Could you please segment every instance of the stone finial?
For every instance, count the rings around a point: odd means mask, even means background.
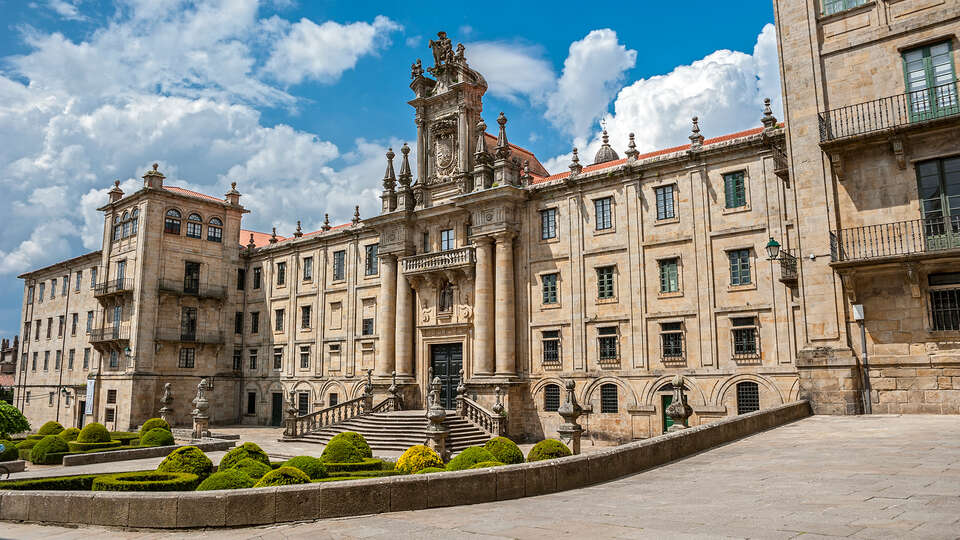
[[[495,389],[495,397],[496,401],[491,411],[500,416],[505,416],[505,408],[502,401],[502,390],[498,385]]]
[[[594,163],[595,164],[618,160],[619,156],[609,143],[609,137],[605,125],[602,132],[602,145],[595,156]]]
[[[143,175],[144,187],[150,189],[157,189],[162,188],[163,181],[165,177],[163,174],[158,171],[159,163],[154,163],[151,170],[149,170]]]
[[[253,233],[250,233],[249,240],[247,246],[246,246],[248,250],[253,250],[256,246]]]
[[[360,218],[359,205],[356,205],[352,220],[352,224],[354,225],[358,225],[360,221]]]
[[[497,121],[499,125],[499,130],[497,144],[495,151],[496,158],[504,160],[510,157],[512,152],[508,142],[505,130],[505,126],[507,122],[507,118],[503,112],[500,112]]]
[[[383,186],[385,191],[393,191],[396,185],[396,176],[394,171],[393,160],[396,155],[390,147],[386,153],[387,164],[383,180]]]
[[[764,98],[764,104],[763,115],[761,120],[763,125],[765,129],[774,129],[777,125],[777,120],[773,113],[771,106],[771,98]]]
[[[331,228],[330,223],[329,216],[328,212],[324,214],[324,219],[323,224],[321,228],[322,231],[329,231]]]
[[[120,181],[115,179],[114,185],[108,192],[110,202],[115,202],[123,197],[124,193],[119,187]]]
[[[276,232],[276,227],[273,227],[272,230],[271,237],[269,241],[270,244],[274,244],[278,242],[278,240]]]
[[[578,154],[578,150],[575,146],[572,150],[572,159],[569,168],[571,172],[571,175],[576,175],[582,172],[583,167],[580,163]]]
[[[533,177],[531,173],[529,160],[523,160],[523,166],[520,179],[525,183],[529,183]]]
[[[303,235],[301,225],[301,221],[297,219],[297,224],[296,229],[293,235],[296,238],[301,238]]]
[[[691,134],[689,138],[691,142],[691,150],[698,150],[702,147],[704,139],[703,135],[701,133],[700,128],[698,124],[698,117],[694,116],[692,119],[692,129]]]
[[[412,174],[409,159],[410,148],[406,142],[405,142],[401,148],[402,159],[400,172],[399,175],[399,183],[402,188],[409,188],[412,181]]]
[[[225,195],[225,199],[228,204],[235,205],[239,205],[240,192],[236,188],[237,182],[231,182],[231,188]]]
[[[636,160],[639,153],[636,148],[635,135],[632,131],[629,135],[629,139],[628,148],[625,154],[629,160]]]

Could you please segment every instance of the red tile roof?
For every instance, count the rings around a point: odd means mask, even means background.
[[[714,144],[761,133],[765,129],[762,127],[758,127],[747,130],[711,138],[705,139],[702,146],[708,146]],[[684,145],[658,150],[638,155],[636,159],[640,160],[673,153],[686,150],[690,148],[690,144]],[[584,173],[616,166],[626,163],[626,158],[618,160],[585,166],[583,169]],[[535,178],[530,184],[537,184],[568,177],[571,173],[568,171],[541,178]]]
[[[250,236],[252,233],[255,247],[259,248],[269,245],[272,234],[253,231],[249,230],[241,229],[241,246],[244,247],[249,243]],[[302,237],[307,237],[341,229],[351,226],[353,222],[333,226],[327,231],[320,230],[304,233]],[[296,239],[296,237],[292,236],[284,237],[277,234],[277,239],[278,243]]]
[[[532,152],[516,145],[510,142],[509,145],[518,156],[517,156],[521,161],[528,160],[529,162],[531,173],[536,176],[546,176],[549,174],[540,162]],[[496,147],[497,142],[497,137],[489,133],[484,133],[488,140],[487,143],[490,148]]]
[[[176,193],[184,195],[191,196],[213,201],[220,202],[224,202],[222,199],[215,197],[190,190],[184,188],[172,186],[163,186],[165,190]]]

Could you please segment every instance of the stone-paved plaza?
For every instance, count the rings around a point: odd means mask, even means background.
[[[0,536],[6,538],[291,538],[750,538],[960,538],[960,417],[952,416],[815,416],[732,443],[659,468],[588,488],[504,502],[254,528],[195,531],[129,531],[3,523]]]

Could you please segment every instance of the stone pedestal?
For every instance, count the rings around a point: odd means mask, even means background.
[[[173,403],[173,398],[171,390],[171,383],[165,383],[164,388],[164,392],[160,400],[162,406],[159,410],[159,417],[166,422],[169,426],[174,427],[174,418],[173,409],[169,406]]]
[[[582,413],[582,409],[577,402],[574,394],[575,384],[574,380],[567,380],[566,385],[567,394],[565,402],[559,407],[558,412],[565,421],[558,428],[558,433],[562,441],[569,446],[574,455],[581,453],[581,441],[583,429],[576,421]]]
[[[688,418],[693,414],[693,409],[688,405],[686,397],[684,393],[684,383],[682,377],[678,375],[672,380],[673,390],[672,402],[665,411],[667,415],[672,419],[673,423],[667,430],[669,432],[679,431],[687,428]]]
[[[195,408],[192,412],[193,422],[193,430],[192,435],[193,439],[201,439],[209,436],[209,417],[207,413],[209,407],[209,403],[205,395],[206,390],[208,386],[206,379],[201,379],[198,388],[197,396],[194,400]]]
[[[447,451],[446,442],[449,431],[443,424],[446,414],[439,401],[441,382],[437,376],[431,384],[431,389],[428,396],[429,406],[426,414],[429,424],[425,433],[426,439],[425,444],[432,449],[437,452],[443,461],[447,461],[449,456]]]

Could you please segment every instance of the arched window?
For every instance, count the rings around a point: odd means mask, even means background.
[[[556,384],[547,384],[544,388],[544,411],[551,412],[557,412],[560,406],[560,387]]]
[[[130,229],[129,216],[128,212],[124,212],[122,218],[122,237],[125,238],[130,235]]]
[[[166,212],[164,232],[166,233],[179,235],[181,226],[181,213],[175,209],[171,209]]]
[[[116,215],[114,219],[113,232],[113,241],[119,241],[122,237],[122,219],[120,215]]]
[[[738,414],[744,414],[760,410],[759,399],[759,388],[757,382],[747,381],[737,383],[737,406]]]
[[[453,285],[446,281],[439,291],[438,306],[438,312],[448,312],[453,310]]]
[[[131,235],[136,235],[138,231],[138,222],[139,210],[136,208],[134,208],[131,213]]]
[[[201,238],[202,234],[202,223],[203,221],[200,215],[193,213],[188,216],[187,225],[186,236],[190,238]]]
[[[600,386],[601,402],[601,413],[618,413],[618,389],[616,384],[611,383],[607,383]]]
[[[207,240],[220,243],[222,240],[222,229],[223,223],[219,218],[215,217],[210,219],[208,227],[208,231]]]

